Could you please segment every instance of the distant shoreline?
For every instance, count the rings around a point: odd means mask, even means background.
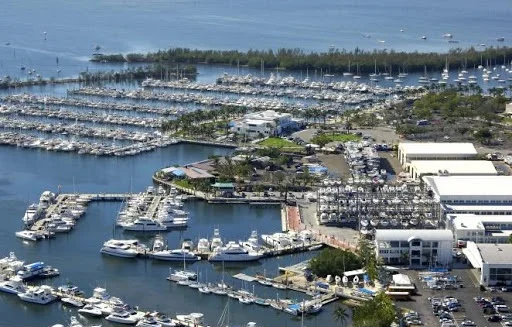
[[[403,73],[427,71],[429,73],[441,71],[448,65],[449,67],[469,70],[479,66],[510,65],[512,58],[512,47],[491,47],[480,51],[472,47],[468,49],[453,49],[446,53],[426,52],[402,52],[382,50],[366,51],[357,48],[353,51],[341,50],[332,48],[329,52],[305,52],[299,49],[257,50],[242,51],[234,50],[202,50],[183,48],[172,48],[155,52],[122,54],[96,54],[89,61],[103,63],[123,63],[127,62],[142,63],[191,64],[229,65],[234,66],[240,65],[256,69],[299,71],[322,72],[326,74],[341,74],[348,71],[353,74],[386,73],[395,75],[399,72]]]

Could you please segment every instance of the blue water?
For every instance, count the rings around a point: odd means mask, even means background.
[[[415,1],[393,0],[388,1],[322,0],[318,1],[298,0],[259,1],[241,0],[147,0],[100,0],[78,1],[52,0],[29,0],[23,1],[5,0],[0,3],[0,30],[4,31],[0,37],[0,75],[18,76],[20,65],[36,69],[43,76],[57,76],[57,68],[62,70],[59,76],[73,76],[80,70],[110,69],[122,67],[122,65],[100,65],[87,62],[98,44],[101,53],[142,52],[170,47],[185,47],[205,49],[237,49],[300,48],[306,50],[326,51],[332,45],[341,49],[384,49],[430,51],[446,51],[450,48],[476,46],[483,43],[489,45],[512,45],[509,20],[512,14],[512,6],[508,0],[497,0],[488,6],[477,0],[431,1]],[[461,43],[451,44],[441,36],[449,32]],[[505,37],[505,42],[496,42],[497,37]],[[420,40],[424,34],[429,40]]]

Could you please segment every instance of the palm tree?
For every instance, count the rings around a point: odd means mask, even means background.
[[[333,312],[334,319],[337,323],[338,321],[341,326],[345,326],[347,325],[347,321],[350,316],[348,313],[346,308],[340,305],[338,305]]]

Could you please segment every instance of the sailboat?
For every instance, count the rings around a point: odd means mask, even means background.
[[[370,76],[370,81],[377,82],[379,81],[377,77],[378,76],[377,71],[377,67],[376,60],[374,60],[374,73],[372,73],[368,76]]]
[[[343,76],[352,76],[353,74],[351,72],[351,63],[349,60],[348,67],[348,71],[343,73]]]
[[[425,84],[429,82],[427,75],[427,68],[425,64],[424,69],[424,75],[419,77],[418,83],[423,84]]]
[[[186,270],[186,258],[185,253],[187,252],[183,252],[183,270],[175,270],[173,271],[171,267],[170,270],[170,274],[168,278],[167,279],[171,281],[174,281],[182,284],[179,285],[189,285],[185,283],[187,282],[185,281],[193,281],[197,279],[197,273],[193,271]]]
[[[361,76],[359,74],[359,64],[356,64],[356,75],[353,76],[353,79],[361,79]]]
[[[387,80],[392,80],[394,79],[392,75],[392,65],[390,65],[389,74],[384,77],[386,81]]]

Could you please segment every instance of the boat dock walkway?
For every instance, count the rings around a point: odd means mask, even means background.
[[[159,205],[161,202],[163,197],[159,195],[155,195],[157,196],[153,196],[152,201],[146,213],[146,216],[151,219],[153,219],[155,215]]]

